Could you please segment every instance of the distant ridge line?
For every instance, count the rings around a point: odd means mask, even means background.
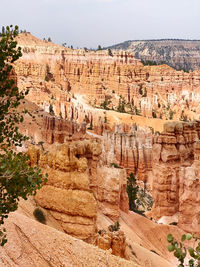
[[[105,49],[113,47],[119,46],[126,43],[139,42],[157,42],[172,41],[178,41],[182,42],[180,41],[189,42],[200,42],[200,39],[183,39],[171,38],[168,38],[164,39],[143,39],[129,40],[114,44],[109,46],[103,47],[103,49]]]

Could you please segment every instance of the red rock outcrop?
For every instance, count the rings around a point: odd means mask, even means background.
[[[112,267],[138,267],[142,266],[132,261],[128,261],[119,257],[111,255],[110,251],[105,251],[86,243],[76,239],[53,228],[35,221],[17,212],[10,215],[6,223],[8,242],[5,246],[0,248],[0,263],[1,267],[15,266],[16,267],[31,267],[38,266],[47,267],[51,266],[62,267],[67,267],[71,266],[76,267],[82,266],[89,267],[93,266]]]
[[[98,205],[101,212],[114,220],[118,219],[120,215],[120,209],[124,211],[124,212],[128,212],[129,208],[128,201],[128,197],[126,191],[127,175],[125,169],[118,169],[104,166],[100,165],[97,169],[96,175],[92,175],[92,186],[95,196],[98,201]]]
[[[44,119],[42,134],[45,139],[49,144],[53,144],[54,142],[63,143],[67,141],[85,139],[86,135],[86,124],[82,123],[81,125],[77,123],[70,120],[64,120],[60,118],[60,119],[53,116],[45,116]]]
[[[109,232],[102,230],[100,234],[97,236],[96,245],[100,248],[104,250],[108,250],[111,249],[113,255],[120,256],[121,258],[125,258],[126,242],[126,238],[123,231]]]
[[[200,86],[200,72],[196,71],[188,73],[181,71],[177,71],[165,65],[157,66],[143,66],[139,61],[134,58],[133,54],[126,52],[113,52],[113,56],[109,56],[107,51],[86,52],[83,50],[74,50],[65,48],[54,44],[50,42],[42,41],[29,34],[22,34],[18,39],[19,44],[22,48],[23,56],[15,65],[15,70],[17,77],[18,85],[21,90],[26,88],[30,88],[29,100],[33,101],[48,111],[50,103],[52,104],[56,115],[61,114],[63,118],[68,118],[77,119],[77,115],[82,117],[80,107],[73,107],[73,101],[66,96],[71,92],[71,96],[76,95],[86,95],[85,100],[90,104],[98,107],[106,101],[108,106],[117,110],[121,101],[125,101],[125,109],[136,114],[140,112],[143,116],[152,117],[159,117],[165,119],[177,118],[175,119],[198,118],[199,109],[198,102],[200,98],[199,90]],[[98,122],[99,116],[95,117],[90,111],[89,119],[93,118],[93,126],[98,126]],[[84,115],[88,115],[84,105]]]
[[[146,131],[137,127],[135,124],[128,128],[126,125],[120,125],[115,127],[114,132],[108,131],[109,130],[103,132],[103,151],[106,156],[104,159],[105,164],[111,165],[110,164],[114,163],[121,167],[125,168],[130,175],[131,171],[135,176],[137,173],[137,178],[143,182],[147,182],[147,176],[148,172],[152,169],[151,163],[152,147],[152,135]]]
[[[97,207],[106,215],[113,219],[118,219],[120,215],[120,209],[128,213],[128,197],[126,191],[126,171],[123,169],[118,169],[102,166],[100,158],[101,152],[101,141],[97,139],[90,139],[81,141],[71,141],[61,145],[51,144],[50,152],[41,150],[35,146],[29,147],[29,154],[31,158],[31,163],[37,165],[49,174],[48,182],[38,192],[36,196],[36,200],[40,206],[51,210],[52,215],[59,221],[66,232],[82,239],[88,239],[94,237],[95,229],[95,222]]]
[[[153,217],[157,219],[163,216],[171,216],[177,214],[178,222],[178,226],[187,231],[199,234],[199,228],[198,226],[200,213],[199,210],[199,200],[198,193],[200,184],[199,179],[199,171],[198,169],[200,157],[199,128],[200,124],[199,122],[189,123],[179,123],[169,123],[165,125],[165,131],[159,136],[155,137],[153,148],[153,186],[152,191],[154,199],[154,203],[152,213]]]
[[[199,123],[178,123],[166,125],[163,134],[155,136],[154,143],[146,133],[139,135],[127,130],[121,131],[119,127],[115,133],[107,121],[106,110],[98,110],[90,106],[98,107],[106,101],[107,106],[116,110],[123,101],[125,111],[129,109],[133,114],[140,112],[143,116],[152,117],[159,117],[165,119],[176,119],[199,118],[199,103],[200,73],[197,71],[186,73],[182,71],[177,71],[165,65],[157,66],[144,66],[129,53],[115,52],[112,58],[106,51],[92,52],[86,52],[82,50],[72,50],[39,40],[29,35],[19,37],[19,43],[24,53],[23,57],[16,63],[15,70],[18,85],[21,90],[26,88],[30,89],[29,99],[48,112],[51,106],[55,115],[78,122],[92,123],[96,133],[103,134],[105,157],[106,164],[115,163],[137,174],[138,178],[145,182],[153,178],[153,192],[155,200],[153,211],[154,217],[158,218],[164,215],[172,215],[182,209],[187,201],[183,201],[180,196],[181,188],[187,188],[182,181],[181,169],[191,167],[194,155],[194,145],[199,137]],[[67,129],[72,133],[74,128],[78,134],[75,124],[66,122],[62,124],[52,119],[46,123],[46,130],[44,134],[50,144],[55,140],[62,142],[70,137],[63,133]],[[95,167],[91,167],[90,182],[96,197],[112,206],[115,200],[121,197],[120,189],[123,182],[118,179],[117,188],[110,199],[106,196],[107,188],[97,189],[96,179],[102,182],[100,176],[95,178],[97,163]],[[114,205],[114,212],[111,216],[117,216],[118,208]],[[107,183],[109,184],[113,177],[109,177]],[[151,147],[153,142],[153,153],[151,155]]]
[[[87,141],[82,141],[66,143],[57,147],[54,146],[52,152],[45,152],[38,149],[33,146],[29,147],[28,155],[30,155],[31,163],[36,164],[49,174],[48,181],[37,193],[35,199],[39,205],[51,211],[52,216],[57,220],[58,220],[65,232],[74,236],[91,242],[96,230],[97,202],[91,190],[90,185],[89,171],[90,165],[89,161],[93,161],[98,160],[98,157],[101,153],[101,149],[99,143],[85,140]]]

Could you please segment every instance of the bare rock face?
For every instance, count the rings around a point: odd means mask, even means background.
[[[101,153],[101,149],[99,143],[85,140],[87,141],[83,141],[73,142],[55,147],[53,152],[44,152],[33,147],[33,146],[28,149],[32,164],[36,164],[49,174],[48,182],[37,193],[35,198],[38,204],[43,207],[50,210],[54,218],[59,221],[65,232],[84,240],[91,241],[96,231],[97,202],[90,187],[89,168],[89,161],[95,161]]]
[[[119,267],[123,266],[128,267],[137,267],[141,266],[132,261],[128,261],[124,259],[111,255],[110,251],[104,251],[94,246],[76,239],[53,228],[35,221],[17,212],[10,214],[6,224],[8,242],[5,246],[0,248],[0,266],[5,267],[9,266],[16,267],[38,266],[47,267],[51,266],[60,267],[67,267],[71,266],[76,267],[83,266],[87,267],[96,266],[109,267],[107,266]]]
[[[108,108],[117,110],[122,97],[129,106],[132,113],[138,114],[138,112],[145,117],[153,117],[170,119],[191,118],[197,119],[200,110],[198,104],[200,97],[199,91],[200,85],[200,72],[196,71],[188,73],[181,71],[177,71],[166,65],[154,66],[144,66],[140,61],[135,59],[133,54],[126,52],[113,52],[113,56],[109,56],[107,51],[87,52],[83,50],[78,50],[68,49],[52,43],[47,43],[27,34],[18,38],[19,45],[22,47],[23,57],[16,62],[15,69],[18,87],[22,90],[28,88],[30,91],[28,98],[48,112],[51,103],[54,111],[57,116],[61,115],[63,119],[67,118],[81,121],[86,118],[93,121],[93,126],[98,132],[102,132],[99,123],[99,115],[91,113],[88,108],[82,105],[74,105],[73,100],[73,94],[86,96],[86,102],[91,105],[99,107],[104,101],[111,102]],[[70,92],[71,97],[67,96]]]
[[[196,234],[200,235],[199,227],[200,219],[200,197],[199,193],[200,185],[200,173],[199,169],[200,159],[200,143],[199,141],[195,143],[194,150],[194,160],[193,164],[189,167],[182,167],[180,170],[181,184],[180,182],[179,205],[179,213],[180,211],[179,220],[179,224],[181,228],[188,232],[196,233]]]
[[[104,250],[108,250],[111,249],[113,255],[119,256],[123,258],[125,258],[126,240],[126,239],[125,235],[123,231],[109,232],[102,230],[101,234],[100,234],[97,236],[96,245],[100,248]]]
[[[47,183],[37,193],[35,198],[38,204],[44,208],[49,209],[54,218],[58,220],[65,232],[81,239],[91,241],[96,231],[96,215],[98,209],[108,216],[113,219],[118,219],[120,215],[120,209],[128,213],[128,197],[126,191],[126,171],[123,169],[117,169],[100,165],[101,145],[100,139],[91,139],[81,141],[73,141],[60,145],[53,144],[50,152],[40,150],[34,146],[30,146],[28,153],[30,156],[32,165],[37,165],[49,174]]]
[[[57,118],[53,116],[48,116],[44,117],[44,125],[42,133],[45,140],[50,144],[52,144],[56,142],[61,143],[72,140],[78,140],[83,139],[85,138],[86,130],[86,125],[83,123],[80,125],[77,123],[70,120],[65,120]]]
[[[128,197],[126,191],[126,183],[127,177],[126,172],[124,169],[112,168],[104,166],[99,166],[97,169],[97,173],[92,183],[94,193],[98,201],[98,205],[101,212],[114,220],[118,219],[120,215],[120,209],[124,211],[124,212],[128,212],[129,208],[128,201]]]
[[[199,221],[200,215],[199,202],[199,198],[198,194],[200,185],[200,174],[199,170],[200,156],[199,129],[199,122],[189,123],[169,123],[165,125],[165,131],[159,136],[155,137],[153,148],[153,191],[154,203],[152,213],[153,217],[157,219],[163,216],[171,216],[177,213],[178,215],[178,226],[188,232],[193,232],[199,234]]]
[[[113,132],[108,130],[103,132],[103,151],[106,156],[104,160],[106,164],[110,165],[110,164],[114,163],[117,165],[126,169],[128,174],[133,173],[135,176],[136,172],[138,175],[138,179],[144,182],[148,181],[147,180],[147,174],[152,168],[151,164],[152,162],[151,155],[152,157],[152,138],[151,134],[141,129],[137,129],[137,125],[133,125],[128,129],[125,128],[125,125],[116,126]]]

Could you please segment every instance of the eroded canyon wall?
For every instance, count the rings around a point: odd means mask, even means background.
[[[153,217],[157,219],[163,216],[172,216],[176,214],[178,219],[178,226],[185,230],[185,231],[192,232],[199,234],[199,229],[198,225],[199,221],[199,189],[200,183],[199,170],[200,159],[199,154],[200,140],[199,142],[200,132],[200,122],[184,123],[176,122],[178,123],[169,123],[165,125],[164,132],[154,138],[152,170],[153,174],[153,186],[152,190],[154,199],[154,203],[152,211]]]
[[[70,109],[72,105],[67,93],[71,92],[71,98],[74,95],[85,95],[85,101],[94,106],[99,106],[106,103],[110,109],[118,110],[120,101],[124,101],[126,110],[149,117],[157,117],[169,119],[175,118],[177,119],[198,118],[199,109],[198,102],[200,98],[199,90],[200,86],[200,72],[196,71],[188,73],[181,71],[177,71],[165,65],[155,66],[143,66],[141,62],[135,59],[133,54],[126,52],[114,52],[112,56],[108,55],[108,51],[89,51],[68,49],[54,44],[50,42],[42,41],[29,34],[21,34],[18,39],[19,44],[22,48],[23,53],[23,57],[16,62],[15,70],[17,75],[18,85],[20,89],[30,88],[29,99],[42,107],[48,111],[50,103],[52,104],[56,115],[62,115],[63,118],[76,118],[75,113],[81,113],[78,106],[77,112]]]
[[[145,183],[151,172],[152,178],[152,188],[155,201],[152,213],[153,218],[159,218],[165,215],[172,215],[180,211],[179,224],[185,230],[192,221],[188,219],[191,214],[185,211],[187,206],[189,193],[185,194],[195,187],[198,188],[198,173],[193,162],[196,154],[194,147],[199,138],[199,122],[193,123],[173,123],[165,125],[164,132],[152,139],[151,135],[141,131],[135,131],[130,129],[121,131],[120,127],[114,129],[106,124],[106,110],[98,111],[90,106],[98,107],[106,101],[108,107],[117,110],[120,101],[125,101],[125,112],[128,107],[145,116],[152,117],[186,119],[186,115],[191,118],[198,118],[200,96],[199,92],[200,84],[200,73],[196,71],[188,73],[177,71],[165,65],[157,66],[144,66],[129,53],[117,52],[110,56],[107,51],[88,52],[81,50],[73,50],[42,41],[28,34],[19,38],[19,44],[24,52],[23,57],[15,64],[15,70],[17,77],[17,82],[20,89],[31,89],[28,98],[46,111],[69,121],[63,124],[53,118],[47,120],[44,134],[49,143],[66,141],[68,137],[61,135],[65,131],[85,133],[86,128],[78,129],[75,125],[76,121],[88,124],[92,121],[95,132],[102,135],[103,148],[106,156],[103,160],[107,166],[101,171],[101,164],[98,176],[98,166],[90,168],[86,163],[90,182],[89,189],[93,190],[93,195],[106,214],[114,218],[118,218],[120,203],[124,198],[122,191],[125,192],[125,174],[120,170],[113,171],[113,175],[101,175],[109,171],[109,164],[114,163],[126,168],[128,172],[132,171]],[[193,168],[197,182],[189,185],[184,177],[188,177],[189,168]],[[103,181],[104,176],[109,177],[107,182]],[[193,205],[198,209],[198,200]],[[92,160],[91,167],[98,161]],[[115,176],[124,178],[115,180]],[[113,184],[118,185],[112,191]],[[91,161],[85,156],[87,163]],[[95,175],[89,175],[94,171]],[[198,217],[194,217],[197,223]]]
[[[120,215],[120,209],[128,213],[128,198],[126,192],[126,171],[122,169],[118,170],[111,168],[99,165],[100,157],[102,152],[100,139],[86,139],[84,140],[66,142],[63,144],[51,144],[51,151],[41,149],[37,146],[29,146],[28,153],[30,157],[32,165],[38,165],[43,171],[49,173],[48,181],[37,194],[35,198],[37,203],[44,208],[49,209],[52,215],[61,225],[64,231],[69,234],[92,243],[96,232],[96,219],[98,210],[114,220],[118,219]]]

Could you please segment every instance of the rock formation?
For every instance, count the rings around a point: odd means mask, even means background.
[[[109,56],[107,51],[91,52],[86,52],[82,50],[74,50],[41,41],[28,34],[27,39],[22,35],[19,43],[24,53],[23,57],[16,63],[15,68],[17,83],[21,91],[27,88],[31,91],[27,99],[37,105],[43,113],[40,124],[41,133],[32,138],[38,142],[45,142],[45,150],[30,146],[29,153],[32,165],[36,164],[49,174],[49,180],[37,194],[35,199],[40,206],[49,210],[51,214],[60,224],[65,232],[84,240],[94,243],[94,237],[97,230],[96,221],[98,210],[111,219],[115,220],[120,218],[120,209],[128,213],[128,200],[126,192],[126,184],[127,174],[133,173],[141,184],[147,184],[154,197],[154,204],[151,217],[158,219],[164,216],[172,216],[178,213],[178,225],[185,230],[191,229],[198,234],[199,211],[198,207],[199,201],[198,192],[199,182],[199,174],[198,170],[199,154],[200,123],[173,122],[165,124],[163,133],[156,132],[153,138],[153,129],[142,129],[136,125],[132,114],[138,114],[148,117],[159,117],[165,119],[181,118],[186,120],[186,115],[190,117],[198,117],[199,104],[200,72],[188,72],[176,71],[166,65],[158,66],[144,66],[130,53],[115,52],[113,56]],[[128,124],[121,124],[126,115],[131,118]],[[112,121],[115,113],[118,109],[117,125]],[[88,132],[88,125],[94,132]],[[128,116],[124,111],[132,112]],[[140,116],[141,121],[145,118]],[[196,213],[192,213],[192,208]]]
[[[128,198],[126,192],[126,171],[122,169],[116,169],[99,165],[101,150],[101,142],[97,139],[87,139],[89,140],[67,142],[61,145],[51,145],[50,151],[44,151],[35,146],[29,146],[28,154],[30,155],[32,165],[37,165],[49,174],[48,181],[36,195],[36,200],[39,205],[47,209],[51,210],[51,214],[59,221],[63,229],[68,233],[79,238],[90,241],[94,236],[96,229],[96,221],[97,207],[106,215],[114,219],[118,219],[120,215],[120,209],[128,213]]]
[[[2,267],[13,266],[18,267],[37,266],[48,267],[52,266],[59,267],[67,267],[71,266],[76,267],[82,266],[89,267],[93,266],[112,267],[139,267],[141,266],[132,261],[128,261],[119,257],[113,255],[108,251],[103,250],[74,238],[55,229],[37,222],[17,212],[15,212],[9,216],[9,218],[6,223],[6,226],[8,234],[8,242],[5,246],[0,248],[0,264]]]
[[[35,199],[39,205],[51,211],[52,216],[59,221],[65,232],[84,240],[91,241],[96,231],[97,202],[90,188],[89,168],[91,168],[88,162],[98,160],[98,157],[101,153],[101,149],[98,143],[89,141],[81,141],[64,144],[54,148],[55,150],[51,152],[39,150],[33,146],[29,147],[28,153],[30,156],[31,164],[36,164],[49,174],[48,181],[37,193]]]
[[[120,167],[125,168],[130,175],[131,171],[135,176],[137,173],[137,178],[143,182],[147,182],[147,174],[152,168],[151,164],[152,144],[152,135],[144,130],[139,128],[135,125],[133,125],[128,128],[125,127],[125,125],[120,125],[115,127],[114,132],[108,131],[109,130],[103,132],[103,151],[106,156],[104,159],[105,164],[111,165],[114,163]]]
[[[74,50],[43,41],[36,38],[29,34],[22,34],[18,39],[19,44],[22,48],[23,56],[15,65],[15,72],[17,76],[17,82],[20,89],[30,89],[28,99],[34,102],[46,111],[49,111],[49,106],[52,105],[55,115],[81,122],[86,119],[90,121],[93,120],[93,127],[98,126],[99,122],[99,113],[95,116],[95,112],[91,111],[91,105],[98,107],[100,106],[112,109],[129,111],[133,114],[140,114],[147,117],[155,117],[165,119],[184,119],[193,118],[198,119],[199,108],[198,104],[200,97],[199,91],[200,83],[200,73],[196,71],[188,73],[181,71],[177,71],[166,65],[156,66],[143,66],[142,63],[135,59],[132,53],[124,52],[114,52],[113,56],[109,56],[107,51],[86,52],[83,50]],[[75,97],[80,95],[84,95],[83,102],[87,102],[90,106],[82,105],[80,100],[76,101]],[[101,114],[101,119],[104,120],[104,114]]]
[[[111,46],[110,49],[114,49],[121,50],[121,49],[131,51],[135,53],[136,57],[147,62],[150,61],[149,64],[155,63],[160,64],[164,62],[172,67],[176,69],[183,69],[186,71],[195,70],[200,70],[200,65],[199,63],[200,55],[198,47],[200,43],[200,40],[193,40],[171,39],[163,39],[161,40],[155,40],[133,41],[126,41],[122,43]]]
[[[44,118],[42,134],[46,141],[50,144],[52,144],[56,142],[61,143],[72,140],[77,140],[84,139],[86,134],[86,124],[83,123],[80,125],[70,120],[64,120],[60,118],[57,118],[53,116],[45,116]]]
[[[100,248],[104,250],[108,250],[110,249],[112,250],[112,254],[120,257],[125,258],[126,242],[126,238],[123,231],[109,232],[102,230],[100,234],[98,236],[96,241],[96,245]]]
[[[198,221],[199,223],[199,201],[198,192],[200,183],[199,180],[199,174],[198,167],[200,158],[199,157],[200,153],[199,134],[200,121],[192,123],[169,123],[165,125],[164,132],[159,136],[155,137],[153,148],[153,186],[152,190],[154,199],[154,203],[152,213],[153,217],[158,219],[164,216],[172,216],[177,214],[178,222],[179,227],[187,231],[199,234]]]

